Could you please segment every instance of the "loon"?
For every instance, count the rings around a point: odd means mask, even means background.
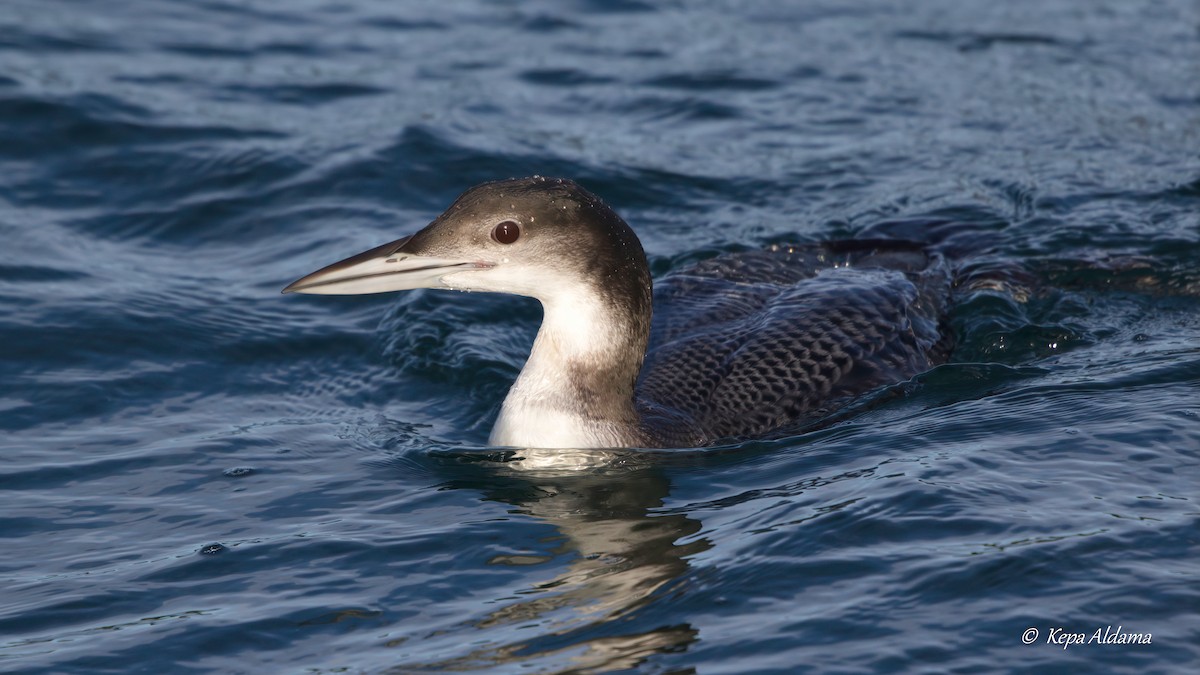
[[[489,438],[490,445],[532,448],[681,448],[764,436],[812,423],[872,389],[904,381],[946,360],[954,340],[944,324],[952,278],[943,256],[906,240],[847,240],[727,254],[702,261],[653,283],[640,239],[619,215],[593,194],[571,180],[537,177],[486,182],[465,191],[444,213],[416,233],[329,265],[286,286],[284,293],[365,294],[424,288],[510,293],[536,298],[543,306],[543,320],[523,369],[507,394]]]

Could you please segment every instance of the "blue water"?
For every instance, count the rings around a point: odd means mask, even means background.
[[[829,2],[414,2],[309,0],[297,2],[5,0],[0,13],[0,671],[28,673],[529,672],[1195,672],[1200,660],[1200,12],[1195,1]],[[865,401],[856,414],[819,431],[700,453],[637,454],[585,470],[535,471],[485,443],[498,403],[525,359],[541,310],[529,299],[433,292],[347,298],[280,296],[283,285],[325,264],[418,229],[474,182],[533,173],[573,177],[611,203],[641,235],[656,276],[716,253],[783,242],[889,234],[942,242],[971,270],[1018,282],[968,288],[951,318],[961,342],[952,362]],[[1046,641],[1109,628],[1149,636],[1150,644],[1053,644]]]

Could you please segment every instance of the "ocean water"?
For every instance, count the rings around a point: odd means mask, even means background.
[[[1200,7],[1192,0],[1096,1],[528,2],[4,0],[0,23],[0,671],[21,673],[508,672],[790,673],[927,671],[1195,673],[1200,663]],[[526,357],[541,311],[530,299],[430,291],[346,299],[280,296],[283,285],[323,265],[418,229],[474,182],[530,174],[572,177],[604,198],[638,230],[657,276],[707,256],[782,242],[885,235],[939,242],[971,279],[950,319],[961,341],[951,363],[866,398],[856,413],[818,431],[702,452],[620,453],[589,467],[532,470],[529,454],[486,447],[497,406]]]

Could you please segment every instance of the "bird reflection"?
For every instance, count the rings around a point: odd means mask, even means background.
[[[563,537],[560,545],[551,552],[555,556],[572,555],[568,568],[524,590],[521,597],[487,614],[474,625],[482,630],[516,623],[540,625],[537,635],[528,640],[498,648],[493,643],[487,649],[439,666],[519,662],[526,664],[549,661],[574,673],[633,668],[654,653],[682,650],[697,639],[698,631],[688,624],[660,626],[639,632],[622,632],[631,622],[614,631],[614,625],[664,596],[658,591],[687,572],[687,558],[712,547],[705,538],[686,540],[701,529],[701,522],[681,514],[655,514],[650,511],[661,506],[671,487],[662,469],[655,466],[627,467],[617,471],[566,471],[528,470],[530,461],[537,461],[527,450],[516,461],[491,468],[488,477],[456,483],[455,487],[479,488],[488,499],[512,504],[522,512],[553,525]],[[549,555],[498,555],[488,562],[493,565],[537,565],[547,562]]]

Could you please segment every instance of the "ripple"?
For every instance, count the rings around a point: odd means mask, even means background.
[[[543,68],[525,71],[518,76],[523,80],[535,84],[553,86],[567,86],[572,87],[586,85],[606,84],[614,82],[613,78],[593,75],[577,69],[561,68],[547,69]]]
[[[699,73],[689,72],[656,77],[642,82],[647,86],[688,91],[706,91],[718,90],[741,91],[760,91],[773,89],[780,86],[779,82],[768,79],[742,76],[731,72],[712,71]]]
[[[1023,46],[1027,45],[1077,48],[1080,46],[1054,36],[1029,33],[939,32],[935,31],[906,30],[895,33],[897,38],[948,44],[962,52],[986,50],[998,45],[1005,46]]]
[[[94,32],[83,29],[63,29],[63,34],[53,34],[49,32],[38,32],[29,27],[13,22],[4,26],[0,39],[0,51],[9,51],[19,53],[59,54],[66,53],[115,53],[123,51],[124,47],[102,32]]]
[[[321,84],[256,86],[228,85],[221,90],[236,100],[261,100],[293,105],[316,105],[354,98],[381,95],[388,90],[376,87],[333,82]]]

